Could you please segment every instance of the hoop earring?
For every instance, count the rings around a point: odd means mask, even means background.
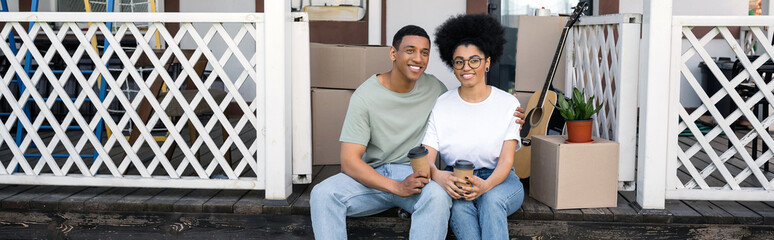
[[[487,72],[489,72],[489,67],[486,67],[485,70]]]

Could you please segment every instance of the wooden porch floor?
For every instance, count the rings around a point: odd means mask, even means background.
[[[66,186],[0,185],[0,236],[28,238],[59,236],[102,236],[106,238],[113,236],[97,230],[95,226],[138,228],[154,228],[159,236],[200,233],[199,237],[205,236],[218,237],[226,228],[234,231],[231,237],[245,236],[247,229],[258,229],[263,235],[253,235],[259,238],[277,236],[306,239],[312,236],[309,214],[309,196],[313,186],[328,177],[341,171],[338,165],[313,166],[312,184],[295,185],[287,206],[263,205],[264,191],[232,190],[204,190],[182,189],[88,187]],[[579,232],[587,234],[586,238],[603,238],[595,235],[617,231],[622,239],[651,238],[713,237],[715,233],[726,231],[729,239],[754,236],[758,239],[774,239],[774,200],[765,202],[667,200],[665,210],[640,210],[635,207],[635,192],[621,191],[618,195],[618,206],[611,208],[556,210],[527,196],[521,209],[508,218],[512,237],[531,237],[565,238]],[[388,239],[403,238],[408,234],[409,220],[400,218],[395,208],[375,216],[348,219],[351,237],[384,238]],[[729,169],[734,175],[745,167],[744,162],[736,157],[729,161]],[[711,162],[706,154],[698,153],[693,163],[701,169]],[[721,184],[722,177],[716,172],[706,179],[711,186]],[[690,137],[681,137],[679,141],[685,149],[696,141]],[[716,150],[725,149],[725,140],[720,138],[711,143]],[[754,178],[748,178],[741,186],[755,186]],[[687,172],[682,169],[677,173],[682,180],[688,177]],[[48,235],[33,235],[36,226]],[[770,180],[774,173],[766,172]],[[769,162],[770,168],[774,170],[774,163]],[[98,235],[76,235],[91,233]]]
[[[263,234],[267,238],[278,236],[303,239],[312,237],[311,221],[309,217],[309,197],[312,187],[324,179],[340,171],[339,165],[313,166],[313,184],[295,185],[293,194],[289,198],[290,206],[262,205],[263,191],[130,188],[35,186],[31,185],[0,185],[0,235],[6,236],[29,237],[34,226],[45,227],[46,237],[57,234],[67,237],[84,236],[113,236],[92,228],[99,226],[141,230],[150,227],[156,230],[156,236],[168,236],[173,233],[181,235],[199,233],[198,237],[217,237],[221,231],[231,229],[235,235],[226,236],[244,236],[251,228]],[[588,238],[599,238],[594,234],[604,234],[608,231],[619,231],[621,239],[654,238],[712,237],[717,233],[727,231],[730,239],[754,236],[759,239],[774,239],[774,202],[698,201],[667,200],[666,210],[639,210],[634,207],[634,192],[621,191],[618,196],[618,206],[613,208],[555,210],[531,198],[527,197],[521,209],[509,217],[510,234],[515,237],[538,236],[565,238],[584,232]],[[396,208],[374,216],[362,218],[349,218],[348,223],[351,238],[369,237],[392,239],[406,237],[411,221],[399,217]],[[59,229],[51,229],[52,224],[74,229],[78,235],[72,235]],[[695,232],[696,229],[704,229],[709,232]]]

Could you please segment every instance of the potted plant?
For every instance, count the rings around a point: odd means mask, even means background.
[[[592,121],[591,117],[596,113],[599,112],[604,105],[604,101],[594,109],[593,102],[595,96],[591,96],[588,98],[577,88],[573,88],[573,98],[568,100],[560,92],[556,104],[549,101],[555,107],[566,120],[568,135],[567,143],[587,143],[592,142],[591,136],[592,128]]]

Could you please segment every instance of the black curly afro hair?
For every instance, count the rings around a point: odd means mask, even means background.
[[[449,67],[453,69],[452,65],[454,52],[458,46],[474,45],[478,48],[485,54],[485,58],[490,56],[492,64],[496,63],[502,55],[506,41],[504,37],[504,29],[498,20],[490,16],[483,14],[477,14],[473,15],[460,15],[452,17],[436,29],[435,43],[438,47],[442,61]]]

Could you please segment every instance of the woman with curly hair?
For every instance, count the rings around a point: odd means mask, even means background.
[[[523,186],[512,169],[513,155],[520,146],[519,127],[512,112],[521,105],[513,95],[486,84],[486,75],[491,64],[495,63],[501,57],[505,41],[503,28],[497,20],[487,15],[462,15],[450,18],[437,29],[435,42],[438,46],[441,58],[447,66],[452,69],[461,86],[446,92],[439,97],[432,111],[422,144],[429,150],[429,158],[433,160],[438,153],[447,166],[453,166],[458,160],[466,160],[473,163],[475,168],[473,176],[463,179],[453,176],[451,167],[441,170],[431,166],[431,175],[434,181],[440,184],[453,199],[450,221],[450,227],[458,239],[508,239],[507,216],[519,209],[524,199]]]

